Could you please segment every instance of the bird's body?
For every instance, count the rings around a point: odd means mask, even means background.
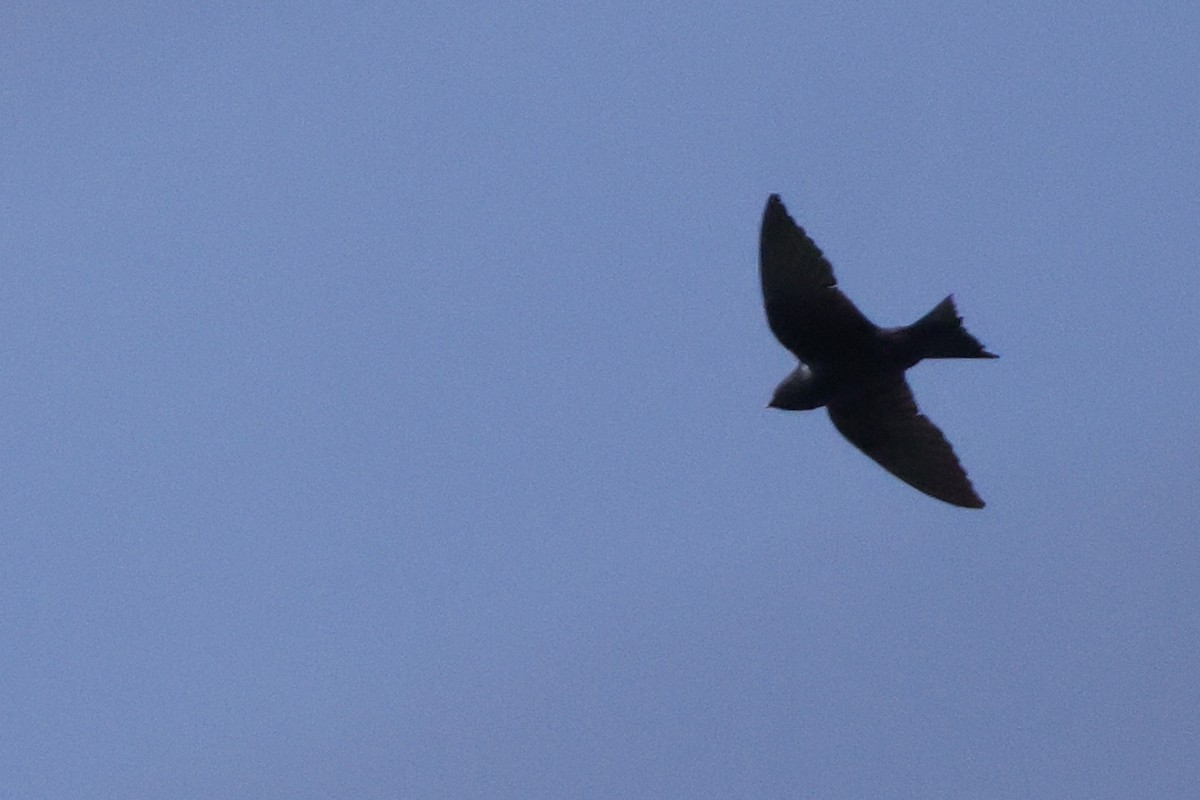
[[[867,319],[837,287],[830,264],[804,231],[791,218],[777,195],[770,196],[764,213],[760,243],[760,269],[767,320],[775,336],[801,360],[799,366],[777,386],[769,407],[804,411],[826,406],[834,425],[848,440],[890,472],[921,491],[949,503],[975,509],[983,506],[945,437],[918,409],[904,377],[905,371],[925,358],[996,358],[963,328],[951,296],[913,325],[882,329]]]

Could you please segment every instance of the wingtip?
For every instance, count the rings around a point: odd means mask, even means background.
[[[986,503],[977,493],[966,477],[964,472],[964,477],[966,484],[963,488],[965,491],[956,492],[954,498],[942,498],[953,504],[964,508],[973,509],[981,509],[985,507]]]
[[[781,214],[786,215],[786,209],[779,195],[773,193],[769,195],[764,211],[764,216],[768,217],[777,216]]]
[[[788,212],[786,207],[778,194],[772,193],[769,197],[763,213],[763,221],[764,227],[779,228],[794,227],[795,223]]]
[[[968,494],[949,494],[937,493],[918,487],[913,487],[934,498],[956,507],[975,510],[985,508],[986,503],[972,491]]]

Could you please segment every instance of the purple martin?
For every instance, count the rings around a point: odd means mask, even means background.
[[[760,244],[760,274],[768,325],[778,340],[799,359],[800,365],[777,386],[768,407],[789,410],[808,410],[825,406],[837,431],[890,473],[922,492],[958,507],[984,508],[944,434],[919,411],[904,372],[925,358],[997,358],[963,327],[951,294],[913,325],[882,329],[870,321],[837,287],[831,264],[802,228],[794,222],[777,194],[769,196],[762,221]]]

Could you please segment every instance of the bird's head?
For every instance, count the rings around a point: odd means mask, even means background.
[[[767,407],[788,410],[811,410],[825,405],[829,399],[829,392],[827,381],[819,380],[808,366],[801,364],[777,386]]]

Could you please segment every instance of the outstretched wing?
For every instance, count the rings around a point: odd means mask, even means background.
[[[760,239],[760,273],[766,313],[770,328],[780,342],[800,359],[810,364],[833,362],[846,352],[855,352],[877,329],[837,287],[831,264],[801,227],[792,220],[779,196],[772,194],[768,200],[763,216]]]
[[[835,426],[851,443],[894,475],[922,492],[953,505],[970,508],[982,508],[985,504],[976,493],[949,443],[939,429],[919,411],[911,391],[902,377],[873,392],[869,392],[855,399],[835,401],[828,406],[829,414]]]

